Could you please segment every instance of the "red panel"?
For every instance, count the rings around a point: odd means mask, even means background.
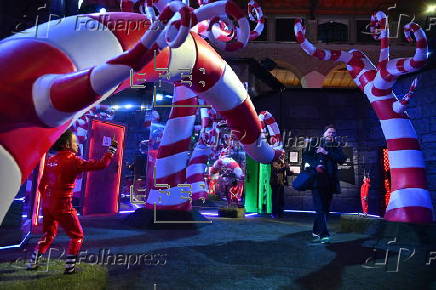
[[[118,212],[118,200],[121,175],[124,141],[125,127],[117,124],[95,120],[92,121],[89,143],[89,147],[87,157],[88,160],[92,159],[97,160],[101,158],[107,150],[108,146],[104,145],[103,140],[109,138],[115,138],[119,143],[118,151],[113,158],[111,164],[103,170],[87,172],[84,190],[83,211],[83,215],[106,214],[114,214]]]

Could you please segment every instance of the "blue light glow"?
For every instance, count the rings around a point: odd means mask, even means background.
[[[0,247],[0,250],[14,248],[20,248],[30,234],[30,230],[25,236],[21,242],[19,244],[7,246]]]

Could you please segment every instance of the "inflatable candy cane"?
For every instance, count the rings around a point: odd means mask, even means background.
[[[210,22],[209,20],[198,23],[192,30],[205,38],[211,39],[211,42],[215,44],[218,48],[231,51],[236,50],[242,47],[237,47],[236,45],[230,46],[224,43],[230,42],[238,33],[246,33],[234,28],[232,21],[226,17],[221,16],[213,18]],[[253,40],[260,36],[264,28],[265,19],[264,19],[262,10],[259,4],[256,1],[252,0],[248,3],[248,11],[249,19],[256,22],[256,25],[253,31],[249,31],[249,40]],[[205,1],[199,0],[198,3],[200,7],[215,1]],[[252,17],[254,13],[255,17]]]
[[[221,1],[205,5],[195,11],[179,1],[159,1],[154,4],[160,15],[152,24],[144,15],[132,13],[110,13],[72,16],[42,24],[0,41],[0,96],[3,105],[0,111],[1,129],[0,138],[0,189],[1,195],[0,216],[2,220],[21,184],[60,135],[70,126],[72,121],[113,93],[130,86],[129,76],[132,70],[146,75],[149,82],[158,81],[164,69],[169,77],[163,80],[174,82],[181,81],[180,68],[190,68],[192,72],[192,86],[188,89],[214,107],[227,121],[230,126],[237,134],[247,153],[260,162],[271,162],[277,155],[276,151],[260,138],[261,126],[249,96],[233,71],[205,41],[194,33],[189,33],[190,26],[223,14],[230,18],[239,19],[244,15],[235,4],[229,1]],[[176,155],[176,160],[186,166],[187,156]],[[239,21],[243,31],[249,31],[248,23]],[[168,159],[173,157],[172,149],[168,148]],[[245,43],[249,40],[247,34],[240,42]],[[178,202],[181,206],[186,200],[179,198]],[[128,25],[117,25],[121,22]]]
[[[272,114],[267,111],[263,111],[259,114],[259,118],[261,122],[262,126],[262,131],[264,135],[265,136],[269,135],[268,142],[270,144],[275,148],[280,149],[282,149],[282,139],[278,125]]]
[[[0,206],[0,221],[2,220],[21,183],[25,180],[41,158],[62,133],[70,126],[72,121],[116,91],[128,86],[128,80],[131,70],[140,71],[153,59],[153,51],[158,48],[156,42],[162,31],[162,26],[167,24],[175,12],[180,12],[185,21],[190,21],[191,12],[179,2],[165,7],[159,21],[150,25],[150,21],[140,14],[114,13],[70,16],[59,21],[51,21],[21,32],[0,42],[0,96],[3,100],[4,108],[0,112],[0,117],[2,129],[0,135],[0,161],[1,167],[0,187],[2,194]],[[116,24],[121,22],[127,23],[127,29]],[[178,33],[178,39],[189,36]],[[168,51],[163,53],[168,57]]]
[[[184,68],[192,67],[192,86],[188,89],[192,90],[192,96],[197,95],[213,107],[226,121],[244,147],[245,151],[257,161],[270,163],[282,153],[272,148],[260,137],[261,125],[253,106],[244,87],[230,67],[214,52],[210,50],[209,45],[195,34],[192,34],[195,44],[182,58],[185,62]],[[183,172],[188,162],[187,158],[186,149],[181,150],[177,145],[180,140],[166,144],[165,152],[169,152],[165,159],[171,160],[172,172],[159,168],[160,164],[156,165],[157,183],[161,185],[159,190],[151,191],[145,207],[152,208],[156,205],[157,209],[189,209],[190,204],[187,203],[187,192],[191,191],[191,185],[183,186]],[[210,18],[211,15],[220,15],[230,13],[229,18],[240,19],[243,14],[232,2],[224,1],[218,1],[204,6],[194,11],[192,19],[199,22]],[[177,129],[170,128],[171,122],[164,133],[164,140],[167,133]],[[240,21],[240,25],[245,25],[244,30],[248,30],[248,23]],[[248,39],[248,33],[245,40],[240,42],[245,44]],[[208,78],[203,78],[205,70]],[[182,129],[183,135],[188,132]],[[186,95],[191,93],[186,89]],[[167,140],[173,140],[169,136]],[[188,61],[192,62],[188,66]]]
[[[151,208],[155,202],[162,208],[173,210],[187,210],[191,208],[191,197],[186,192],[191,188],[177,186],[186,184],[186,166],[193,127],[195,121],[198,102],[197,97],[191,90],[177,83],[174,89],[174,93],[170,115],[164,130],[163,136],[159,146],[155,168],[155,188],[151,191],[146,205]],[[166,188],[164,195],[160,194]],[[160,191],[159,187],[163,187]]]
[[[205,174],[207,167],[207,163],[217,140],[219,133],[215,123],[212,121],[210,112],[214,109],[201,106],[200,110],[201,122],[201,129],[199,139],[193,150],[191,158],[190,158],[186,172],[187,178],[187,183],[191,184],[192,200],[195,200],[207,198],[208,192],[208,187],[205,181]],[[199,100],[199,104],[204,106],[205,104],[204,100]]]
[[[351,76],[360,89],[364,92],[380,120],[382,130],[387,142],[388,151],[392,182],[392,191],[391,198],[386,211],[385,219],[391,221],[421,223],[431,222],[433,217],[433,211],[431,199],[427,185],[424,158],[414,129],[410,120],[403,107],[407,105],[408,97],[402,102],[397,100],[393,93],[392,88],[397,78],[402,75],[419,70],[425,65],[427,58],[427,42],[425,33],[417,23],[410,23],[405,26],[405,34],[410,42],[410,30],[414,34],[416,41],[416,49],[413,57],[406,58],[390,59],[389,50],[389,32],[386,14],[379,11],[371,16],[370,30],[375,38],[381,41],[380,56],[376,67],[365,54],[357,50],[343,51],[323,49],[316,47],[306,39],[301,20],[297,20],[295,24],[295,35],[302,49],[308,54],[323,60],[331,60],[344,62]],[[416,81],[412,86],[412,92]]]
[[[0,135],[0,166],[1,170],[0,185],[1,198],[0,209],[0,221],[2,220],[21,184],[56,140],[71,124],[71,120],[77,117],[112,94],[122,82],[128,79],[131,69],[140,70],[153,59],[153,49],[157,48],[155,42],[161,32],[157,23],[150,27],[149,21],[144,17],[134,14],[104,14],[111,17],[102,17],[97,14],[73,16],[59,21],[45,23],[17,34],[0,42],[0,97],[3,101],[0,117],[2,129]],[[114,22],[121,19],[142,27],[134,32],[134,37],[128,37],[126,30],[118,31]],[[90,30],[90,27],[110,27],[110,29]]]
[[[250,37],[248,39],[253,40],[260,36],[262,32],[264,29],[265,18],[263,16],[263,12],[260,5],[255,1],[254,0],[250,0],[248,4],[248,13],[251,21],[255,21],[256,25],[253,31],[250,32]],[[255,16],[254,18],[253,16],[253,11]]]

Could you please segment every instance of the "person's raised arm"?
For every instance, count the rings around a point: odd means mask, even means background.
[[[100,160],[91,160],[87,161],[80,158],[78,158],[78,163],[77,168],[79,172],[98,170],[108,167],[113,157],[116,152],[118,147],[118,143],[116,140],[112,139],[111,145],[109,147],[107,151],[104,155]]]

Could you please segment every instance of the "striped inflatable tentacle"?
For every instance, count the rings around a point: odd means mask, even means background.
[[[386,14],[380,11],[379,11],[375,13],[376,25],[376,26],[379,30],[379,33],[377,39],[380,40],[381,46],[381,48],[379,58],[379,63],[382,63],[389,60],[389,31]]]
[[[264,133],[265,137],[269,135],[269,138],[267,138],[268,143],[273,146],[273,148],[279,149],[279,151],[283,147],[281,134],[280,131],[278,124],[275,119],[270,112],[266,111],[262,111],[259,115],[259,119],[261,120],[262,128],[262,132]]]
[[[209,41],[221,50],[230,51],[234,51],[242,48],[246,46],[248,42],[250,34],[250,29],[248,20],[245,16],[245,13],[233,2],[229,0],[224,0],[206,4],[193,11],[193,16],[196,20],[196,24],[206,20],[212,20],[214,17],[234,19],[237,23],[236,32],[232,34],[235,36],[234,41],[220,42],[214,34],[215,33],[209,33]]]
[[[410,31],[412,31],[415,37],[416,42],[415,53],[413,57],[405,58],[400,58],[394,59],[389,61],[387,65],[387,71],[392,75],[396,77],[412,72],[416,71],[420,69],[426,64],[428,57],[428,44],[426,35],[424,31],[418,24],[412,22],[404,26],[404,31],[405,35],[409,42],[413,42],[413,40],[410,36]]]
[[[191,184],[192,198],[194,200],[203,199],[207,198],[208,192],[208,187],[205,181],[205,174],[207,167],[207,163],[212,152],[210,144],[212,136],[210,128],[212,123],[210,118],[209,113],[210,108],[205,107],[201,107],[199,111],[200,111],[201,124],[200,135],[197,143],[194,148],[186,170],[187,182],[189,184]],[[204,106],[205,104],[204,100],[199,100],[198,104]]]
[[[416,88],[417,84],[417,78],[415,78],[412,82],[408,92],[405,94],[401,100],[398,100],[393,103],[393,108],[394,112],[399,113],[400,113],[404,112],[411,99],[415,93]]]
[[[197,60],[193,70],[193,78],[203,79],[203,75],[200,70],[205,70],[209,76],[205,80],[204,84],[193,84],[191,89],[202,99],[206,100],[226,122],[232,133],[239,141],[250,156],[258,162],[269,163],[280,156],[281,153],[271,147],[261,136],[261,124],[253,105],[247,92],[230,66],[227,65],[217,53],[210,49],[207,43],[200,36],[193,35],[197,46]]]
[[[189,89],[177,83],[174,89],[173,106],[168,120],[165,127],[162,139],[158,149],[156,164],[155,187],[150,191],[146,205],[147,208],[153,208],[156,202],[156,209],[177,210],[190,210],[192,205],[191,202],[192,186],[186,185],[186,168],[189,157],[188,152],[191,141],[192,134],[196,117],[197,107],[195,107],[198,103],[197,96]]]
[[[336,50],[332,50],[319,48],[315,46],[310,42],[308,40],[305,35],[305,28],[302,23],[302,19],[299,18],[295,20],[294,31],[296,39],[302,49],[309,55],[316,57],[321,60],[328,60],[348,62],[351,58],[350,53],[344,51]]]
[[[198,142],[195,147],[193,151],[186,170],[187,179],[187,183],[191,185],[192,199],[197,200],[201,198],[207,198],[208,190],[207,185],[205,181],[205,172],[207,168],[207,164],[209,157],[211,153],[211,148],[208,146],[199,142]]]
[[[250,0],[248,4],[248,11],[249,19],[256,22],[256,24],[255,28],[251,31],[250,30],[250,35],[249,40],[254,40],[261,35],[261,34],[264,29],[265,18],[263,16],[263,12],[261,6],[254,0]],[[255,17],[253,17],[253,12],[254,10]]]

